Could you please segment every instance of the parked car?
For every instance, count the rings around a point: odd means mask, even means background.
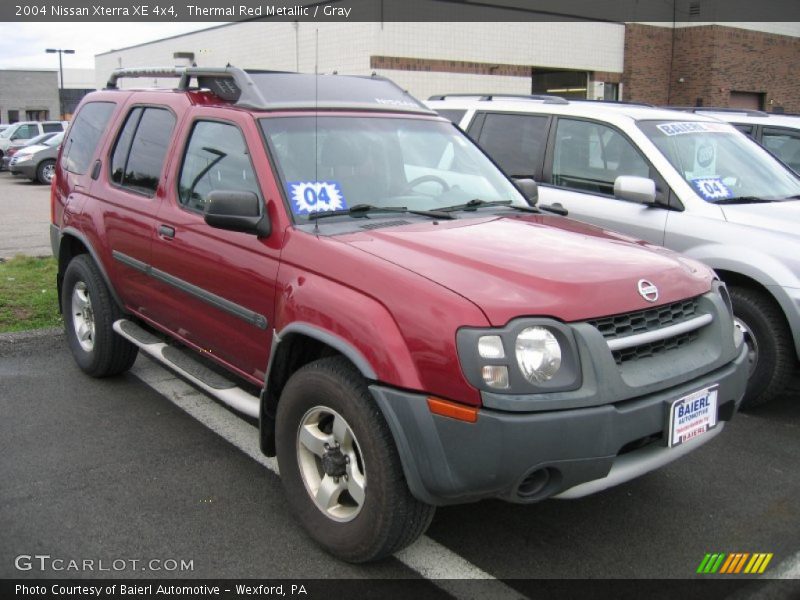
[[[223,402],[259,421],[262,451],[277,458],[290,506],[311,537],[337,556],[350,561],[372,560],[397,551],[424,533],[437,506],[495,497],[526,504],[550,497],[580,497],[623,482],[679,458],[718,435],[737,410],[747,383],[747,350],[733,319],[728,291],[707,266],[666,250],[539,210],[462,133],[391,82],[379,77],[324,76],[198,68],[116,70],[106,90],[88,94],[82,101],[61,152],[52,189],[52,237],[67,343],[81,370],[100,378],[128,370],[140,349]],[[178,90],[117,90],[120,77],[180,77]],[[532,199],[535,182],[518,183]]]
[[[9,147],[16,142],[29,140],[44,133],[64,131],[68,125],[68,121],[46,121],[42,122],[32,121],[18,122],[10,125],[0,133],[0,166],[2,166],[2,160]]]
[[[49,133],[45,133],[28,140],[23,140],[17,141],[9,146],[2,160],[2,167],[7,169],[12,158],[16,152],[23,148],[41,144],[52,138],[53,136],[58,135],[58,132],[51,132]]]
[[[540,200],[563,205],[571,217],[612,229],[685,253],[711,266],[728,285],[737,319],[749,346],[751,376],[744,405],[756,406],[782,393],[796,369],[800,348],[800,201],[800,179],[756,143],[731,127],[711,117],[637,105],[575,101],[554,97],[510,97],[488,94],[481,96],[435,96],[427,105],[452,116],[510,176],[534,177],[540,184]]]
[[[679,108],[679,110],[707,115],[730,123],[738,129],[761,144],[783,162],[797,173],[800,173],[800,116],[769,113],[763,111],[705,107]]]
[[[22,175],[40,183],[50,185],[54,176],[56,159],[65,134],[61,131],[43,143],[22,148],[10,159],[9,166],[10,172],[15,175]]]

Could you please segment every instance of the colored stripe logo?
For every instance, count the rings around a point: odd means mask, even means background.
[[[763,574],[773,557],[773,553],[707,553],[698,567],[696,573],[701,574]]]

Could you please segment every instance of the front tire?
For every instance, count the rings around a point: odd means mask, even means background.
[[[763,292],[750,288],[731,286],[729,290],[737,327],[741,329],[748,347],[750,371],[747,388],[741,409],[749,409],[763,404],[780,395],[786,388],[793,374],[796,364],[793,342],[783,315],[773,299]]]
[[[113,329],[113,322],[122,317],[122,313],[112,297],[97,267],[89,255],[81,254],[71,260],[65,271],[62,288],[61,303],[65,326],[65,332],[70,349],[79,367],[89,375],[100,378],[115,375],[130,369],[136,359],[138,347],[118,335]]]
[[[365,562],[391,555],[416,540],[427,529],[436,509],[414,498],[407,485],[392,435],[382,414],[374,402],[361,375],[342,356],[315,360],[293,374],[282,392],[276,415],[276,448],[281,476],[292,511],[311,537],[333,555],[350,562]]]
[[[55,160],[44,160],[38,166],[36,172],[36,181],[42,184],[50,185],[55,175]]]

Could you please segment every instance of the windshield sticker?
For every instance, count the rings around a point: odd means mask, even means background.
[[[732,197],[732,192],[723,182],[720,178],[706,177],[708,178],[700,178],[691,180],[691,183],[700,196],[707,201],[715,201],[730,198]]]
[[[338,182],[332,181],[309,181],[307,182],[288,182],[286,186],[293,213],[297,215],[305,215],[318,212],[348,209],[347,205]]]
[[[656,126],[661,132],[668,136],[672,136],[684,134],[697,133],[729,133],[731,130],[731,126],[723,123],[695,122],[673,122],[671,123],[660,124]]]

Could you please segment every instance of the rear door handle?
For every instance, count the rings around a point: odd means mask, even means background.
[[[163,224],[159,226],[159,236],[163,238],[167,238],[172,239],[175,235],[175,229],[170,226]]]

